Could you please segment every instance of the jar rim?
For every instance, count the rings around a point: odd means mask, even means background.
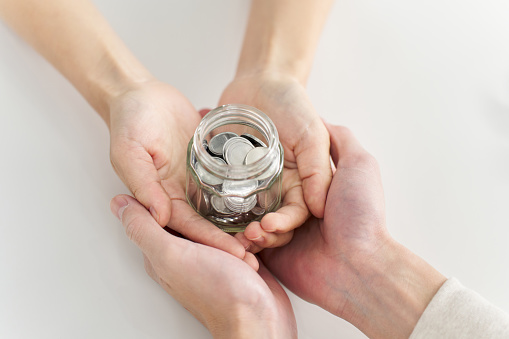
[[[193,137],[193,149],[197,158],[204,167],[212,173],[224,179],[235,180],[243,180],[256,177],[260,175],[271,166],[274,161],[279,161],[279,139],[277,130],[271,119],[264,113],[257,108],[242,104],[228,104],[215,108],[206,114],[198,126]],[[234,165],[224,165],[214,161],[212,156],[206,150],[202,142],[211,131],[222,126],[236,123],[250,126],[262,134],[266,138],[267,144],[268,152],[258,160],[250,164]]]

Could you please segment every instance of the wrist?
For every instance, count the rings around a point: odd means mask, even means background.
[[[447,279],[422,259],[392,239],[389,239],[372,257],[360,262],[351,261],[352,267],[359,268],[352,273],[353,278],[347,295],[343,294],[335,303],[342,307],[331,306],[331,312],[355,325],[369,337],[376,338],[408,338],[420,317],[431,300],[441,286]]]
[[[108,126],[110,119],[110,104],[117,98],[123,94],[138,87],[144,83],[156,80],[132,55],[121,61],[114,59],[112,55],[107,55],[97,66],[94,71],[88,74],[86,80],[86,85],[83,93],[85,97],[106,123]]]
[[[266,338],[273,338],[284,337],[277,334],[278,327],[271,315],[270,309],[266,308],[256,311],[254,305],[248,305],[238,306],[228,309],[227,316],[219,318],[215,314],[204,323],[215,339],[216,338],[224,339],[228,338],[235,339]]]
[[[276,76],[282,78],[289,78],[295,80],[305,87],[311,67],[311,61],[286,56],[276,50],[268,50],[264,51],[259,51],[256,53],[250,53],[250,57],[244,56],[241,57],[235,76],[236,79],[250,77],[255,77]]]
[[[252,2],[250,15],[237,71],[237,75],[249,74],[253,72],[275,71],[297,78],[301,84],[305,85],[310,71],[319,37],[328,12],[332,4],[332,0],[306,0],[297,2],[289,0],[274,1],[264,0]]]

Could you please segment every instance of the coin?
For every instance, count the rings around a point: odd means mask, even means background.
[[[224,193],[227,194],[242,196],[246,196],[258,188],[258,184],[257,180],[252,179],[250,180],[224,180],[222,188]]]
[[[205,170],[202,165],[198,162],[195,165],[196,172],[201,181],[202,181],[207,184],[212,185],[218,185],[222,183],[223,183],[223,179],[217,177]]]
[[[209,155],[210,153],[210,155],[215,157],[216,155],[214,153],[213,154],[209,148],[209,146],[207,142],[207,140],[203,140],[202,142],[203,146],[207,152]]]
[[[248,152],[244,160],[244,164],[247,165],[251,164],[257,161],[267,154],[269,150],[267,147],[256,147]]]
[[[244,138],[240,137],[235,137],[225,141],[223,155],[227,163],[231,165],[242,165],[246,156],[248,152],[255,148],[249,141]]]
[[[243,137],[249,141],[256,147],[267,147],[265,143],[256,137],[250,134],[245,133],[240,136]]]
[[[257,201],[256,200],[256,196],[251,196],[247,198],[235,197],[224,197],[224,202],[226,207],[230,210],[237,213],[246,213],[248,212],[255,207]]]
[[[218,134],[211,138],[208,149],[215,155],[218,156],[222,156],[223,154],[223,149],[226,142],[230,139],[239,136],[235,133],[231,132],[224,132]]]
[[[229,215],[233,214],[234,212],[227,208],[223,197],[215,195],[213,195],[210,200],[211,204],[215,211],[222,214]]]

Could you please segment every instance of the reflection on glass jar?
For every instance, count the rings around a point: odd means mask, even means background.
[[[221,106],[209,112],[202,120],[188,146],[187,157],[187,173],[186,194],[189,204],[201,215],[226,232],[242,232],[251,221],[259,221],[265,214],[275,211],[279,206],[281,198],[283,163],[284,156],[276,128],[270,119],[258,109],[245,105],[233,104]]]

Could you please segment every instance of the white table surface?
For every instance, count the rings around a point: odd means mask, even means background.
[[[502,0],[467,1],[445,0],[410,2],[402,0],[374,1],[343,0],[336,3],[321,39],[309,85],[309,93],[319,113],[330,122],[349,126],[381,164],[386,197],[388,226],[393,236],[448,276],[454,276],[501,308],[509,312],[509,19],[509,2]],[[4,25],[0,24],[0,263],[0,338],[211,338],[205,328],[145,274],[141,254],[127,239],[117,219],[109,212],[109,201],[115,194],[128,192],[109,166],[109,133],[101,120],[63,77]],[[230,0],[144,1],[96,0],[97,5],[126,43],[152,72],[181,90],[198,108],[214,106],[236,67],[249,6],[247,1]],[[291,294],[301,339],[364,338],[356,328]]]

